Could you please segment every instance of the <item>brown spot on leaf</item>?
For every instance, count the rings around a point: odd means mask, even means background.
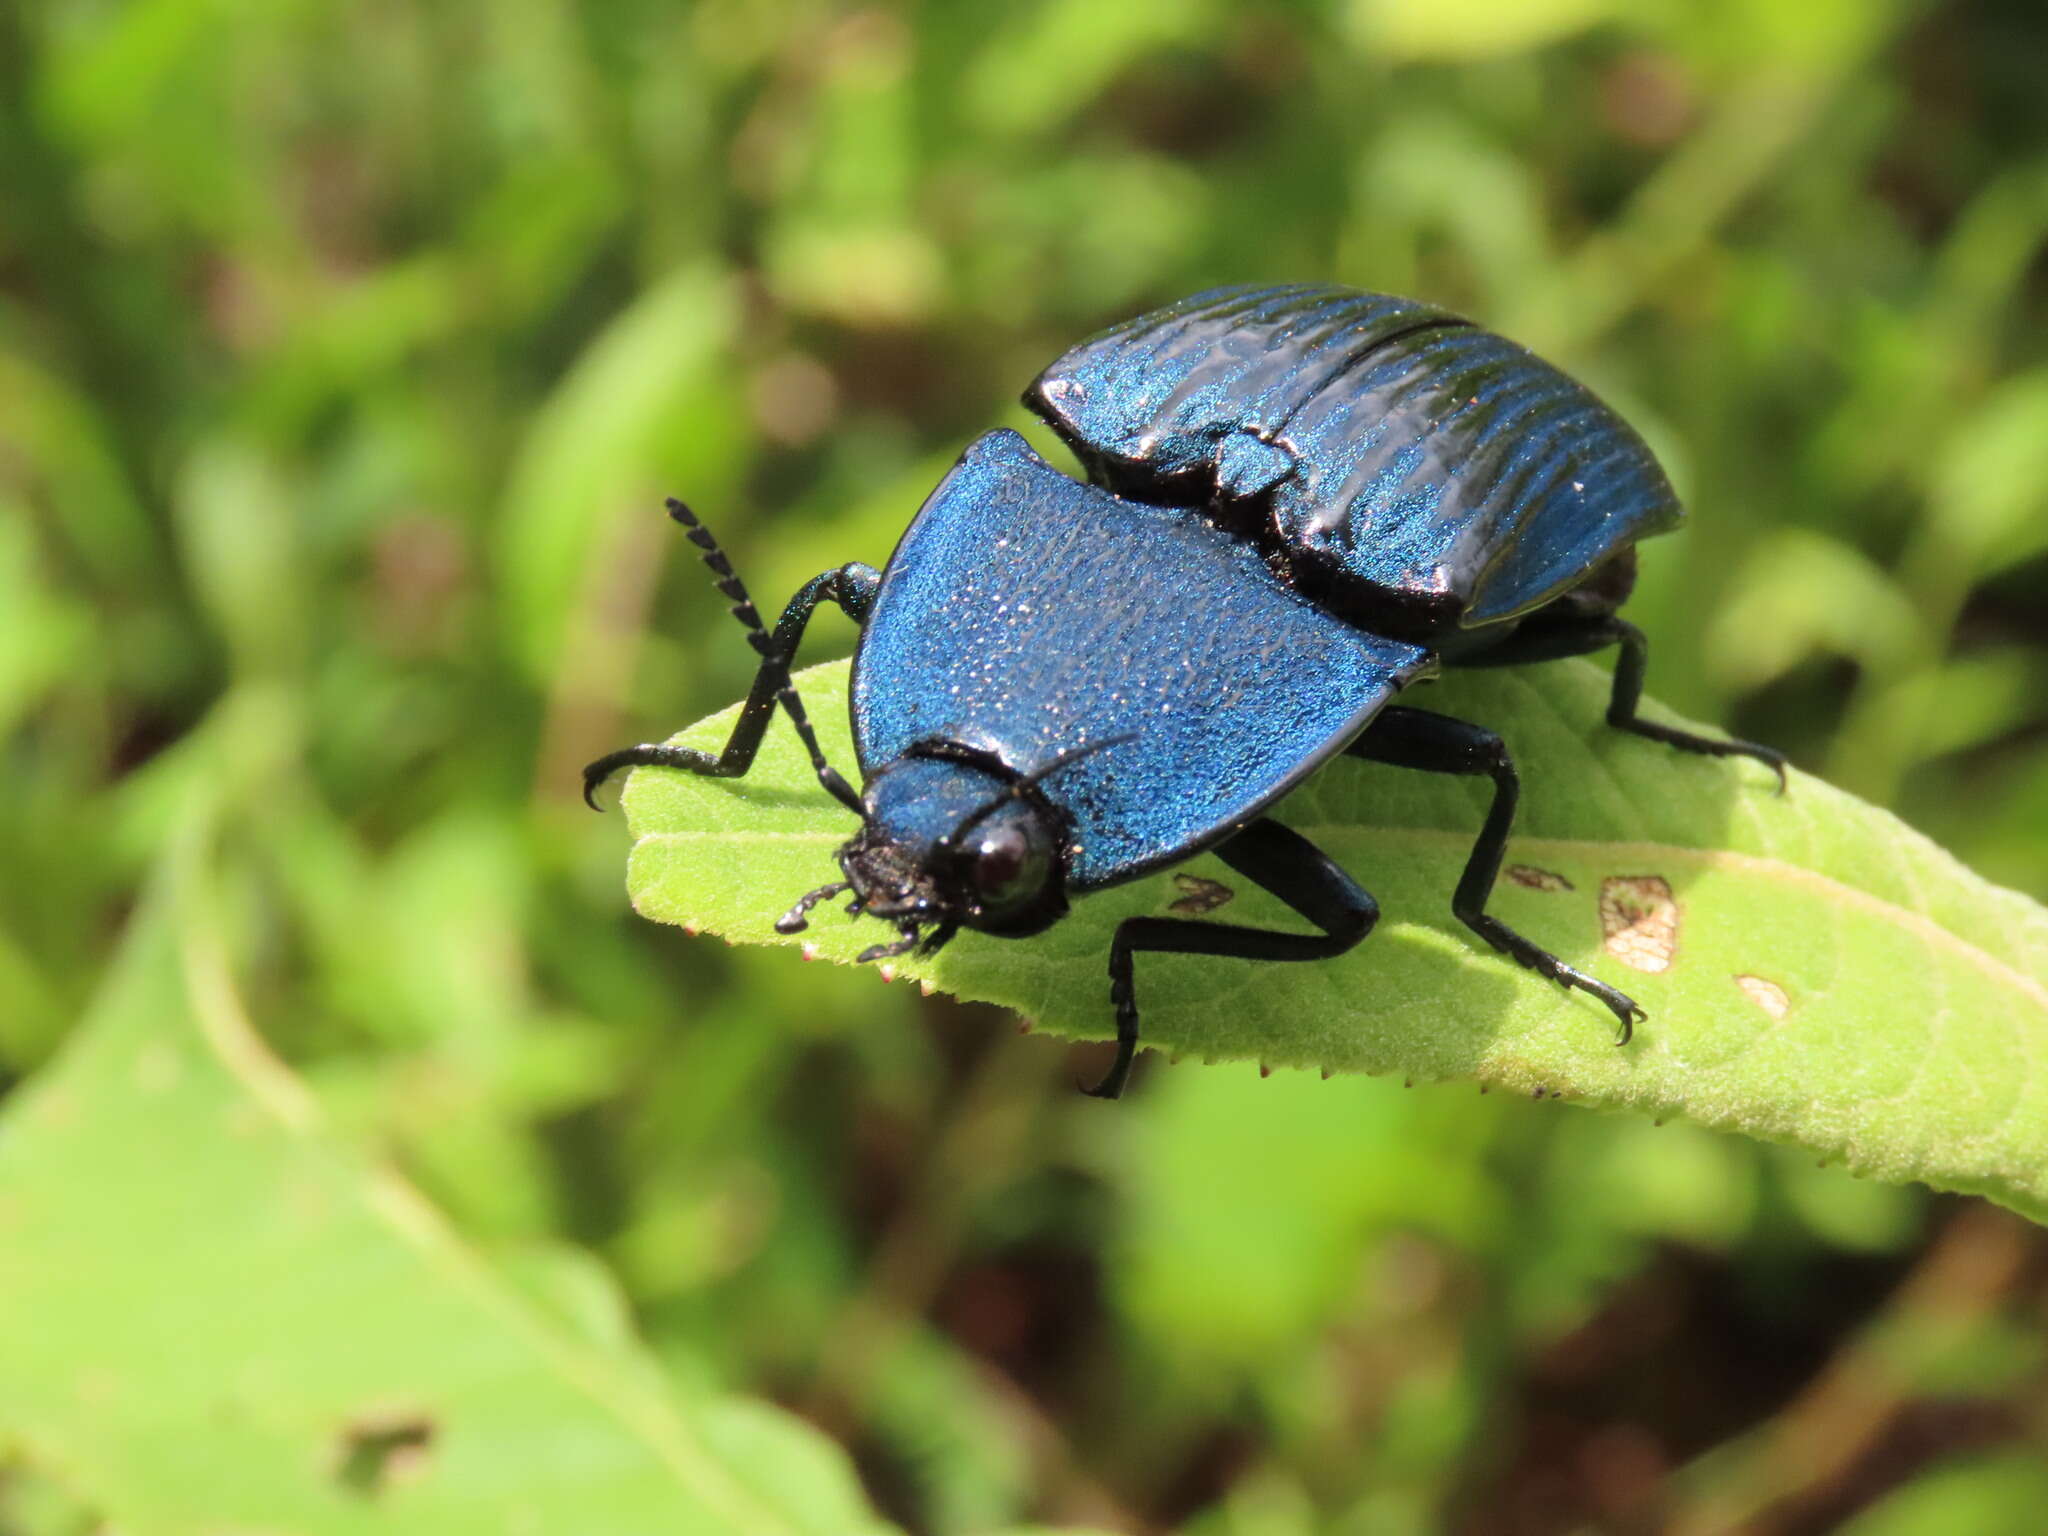
[[[1175,886],[1182,894],[1169,904],[1168,910],[1177,914],[1192,916],[1208,913],[1230,902],[1234,897],[1234,890],[1221,882],[1185,873],[1175,873],[1172,878]]]
[[[1571,881],[1560,873],[1522,864],[1514,864],[1506,867],[1504,873],[1513,883],[1531,889],[1549,892],[1575,890]]]
[[[1605,948],[1614,958],[1639,971],[1656,974],[1669,968],[1675,952],[1680,913],[1669,883],[1659,875],[1613,876],[1602,881],[1598,903]]]
[[[1784,1018],[1790,1007],[1790,998],[1782,986],[1766,978],[1750,974],[1736,974],[1733,979],[1745,995],[1774,1020]]]
[[[334,1479],[351,1493],[368,1499],[398,1484],[417,1478],[425,1469],[436,1432],[435,1422],[428,1415],[410,1410],[375,1409],[359,1415],[343,1428],[334,1459]]]

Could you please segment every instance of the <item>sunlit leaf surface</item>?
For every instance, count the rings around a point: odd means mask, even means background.
[[[1524,773],[1523,809],[1490,910],[1533,939],[1632,994],[1650,1013],[1630,1046],[1615,1048],[1607,1012],[1496,957],[1454,921],[1447,903],[1487,803],[1482,785],[1342,760],[1282,804],[1278,816],[1332,853],[1379,897],[1384,918],[1366,943],[1336,961],[1290,966],[1174,956],[1140,956],[1137,979],[1147,1043],[1170,1052],[1288,1067],[1477,1080],[1539,1097],[1675,1117],[1799,1145],[1863,1174],[1985,1194],[2040,1218],[2048,1205],[2048,911],[1986,883],[1890,816],[1804,775],[1781,798],[1760,766],[1679,753],[1605,728],[1606,676],[1586,662],[1520,671],[1456,676],[1414,700],[1501,730]],[[645,916],[752,942],[781,942],[770,925],[798,894],[833,877],[832,852],[851,830],[848,816],[815,787],[792,733],[778,726],[752,775],[737,783],[642,769],[627,787],[633,902]],[[965,935],[936,957],[897,968],[961,996],[1011,1006],[1058,1033],[1101,1037],[1111,1028],[1104,964],[1115,924],[1189,898],[1188,874],[1228,889],[1227,920],[1298,928],[1283,907],[1205,856],[1171,872],[1083,900],[1054,931],[1029,942]],[[802,688],[834,759],[849,766],[843,664],[804,673]],[[888,930],[821,911],[801,941],[813,955],[846,962]],[[729,713],[676,738],[704,747],[723,739]]]

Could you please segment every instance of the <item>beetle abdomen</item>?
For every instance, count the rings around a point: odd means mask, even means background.
[[[1614,553],[1679,521],[1680,506],[1643,440],[1584,386],[1514,343],[1420,302],[1329,286],[1215,290],[1124,323],[1070,350],[1041,375],[1024,397],[1074,448],[1097,482],[1136,499],[1207,505],[1256,536],[1305,592],[1360,625],[1420,638],[1509,620],[1559,596]]]

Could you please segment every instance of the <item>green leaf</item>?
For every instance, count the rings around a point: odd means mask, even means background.
[[[261,1531],[312,1533],[696,1532],[880,1534],[841,1451],[805,1424],[763,1404],[732,1400],[679,1404],[633,1341],[571,1328],[469,1252],[413,1190],[358,1159],[323,1128],[316,1106],[249,1029],[208,929],[187,853],[156,884],[95,1007],[58,1062],[13,1104],[0,1131],[0,1459],[11,1443],[125,1530],[146,1533]]]
[[[1617,8],[1608,0],[1426,0],[1352,0],[1347,16],[1360,39],[1386,58],[1399,61],[1476,59],[1509,54],[1542,47],[1607,19]]]
[[[510,471],[495,537],[508,647],[541,679],[552,677],[562,661],[563,637],[594,555],[622,516],[644,520],[663,477],[658,471],[684,443],[699,462],[691,481],[700,490],[721,477],[716,461],[730,458],[693,406],[731,391],[718,371],[737,307],[730,283],[708,266],[688,265],[671,272],[607,325],[538,410]]]
[[[2039,1219],[2048,1216],[2048,910],[1983,881],[1888,814],[1800,774],[1782,798],[1759,765],[1679,753],[1603,726],[1608,677],[1586,662],[1454,676],[1417,701],[1501,731],[1524,774],[1521,814],[1490,910],[1530,938],[1632,994],[1649,1012],[1630,1047],[1615,1048],[1609,1014],[1496,956],[1451,917],[1448,901],[1488,803],[1485,785],[1340,759],[1285,801],[1276,814],[1332,854],[1378,896],[1384,916],[1369,940],[1338,960],[1288,967],[1184,956],[1140,956],[1137,988],[1149,1045],[1206,1059],[1480,1082],[1542,1097],[1690,1120],[1802,1147],[1864,1175],[1983,1194]],[[738,782],[641,769],[626,786],[632,901],[644,916],[749,942],[788,942],[842,963],[884,934],[821,909],[802,940],[778,940],[771,923],[802,892],[835,877],[831,854],[850,832],[847,815],[817,788],[791,732],[778,725],[750,776]],[[1176,873],[1220,882],[1235,893],[1221,920],[1300,929],[1300,920],[1206,854],[1175,870],[1087,898],[1045,936],[1014,942],[967,933],[934,957],[895,967],[963,997],[1014,1007],[1055,1032],[1097,1038],[1111,1029],[1104,965],[1115,924],[1134,913],[1164,914],[1182,893]],[[833,760],[849,768],[844,663],[805,672],[800,685]],[[720,743],[734,718],[728,711],[675,738],[702,747]]]
[[[1970,1452],[1945,1460],[1852,1518],[1843,1528],[1847,1536],[1923,1536],[1927,1532],[2022,1531],[2033,1529],[2048,1498],[2048,1467],[2035,1449],[2017,1449],[2006,1452]]]

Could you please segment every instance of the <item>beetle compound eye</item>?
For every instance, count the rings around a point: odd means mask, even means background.
[[[977,844],[971,867],[971,878],[977,894],[990,906],[1001,907],[1031,897],[1044,883],[1047,862],[1044,849],[1035,842],[1022,825],[1012,824],[991,829]]]
[[[1014,825],[995,829],[982,839],[976,851],[973,867],[973,876],[976,887],[984,895],[998,897],[1011,891],[1024,869],[1029,852],[1028,840],[1021,828]]]

